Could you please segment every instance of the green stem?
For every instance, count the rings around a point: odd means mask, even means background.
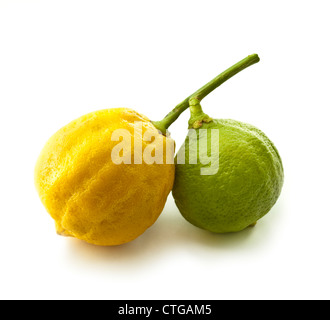
[[[159,130],[164,134],[166,134],[166,131],[175,120],[190,106],[189,103],[192,99],[196,99],[200,102],[204,98],[210,93],[226,81],[241,71],[254,64],[260,61],[260,60],[257,54],[254,54],[247,57],[226,70],[204,86],[191,95],[175,107],[163,120],[159,121],[152,122],[158,130]]]

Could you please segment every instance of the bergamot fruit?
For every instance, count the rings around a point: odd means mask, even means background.
[[[201,107],[200,102],[208,93],[235,74],[250,65],[259,61],[258,55],[252,55],[227,70],[194,95],[190,97],[189,101],[191,114],[189,125],[190,130],[185,142],[178,152],[176,159],[176,170],[175,181],[172,193],[178,208],[184,218],[197,227],[217,233],[238,232],[254,224],[270,211],[279,197],[282,189],[284,176],[281,158],[275,146],[262,131],[251,125],[233,120],[215,120],[204,113]]]
[[[173,186],[175,166],[173,161],[166,161],[166,157],[174,159],[174,148],[167,148],[167,154],[164,150],[167,143],[172,144],[172,139],[161,134],[148,118],[132,110],[124,108],[115,108],[91,113],[72,122],[57,132],[47,143],[40,155],[35,170],[35,184],[43,204],[55,222],[57,232],[62,235],[75,237],[93,244],[105,246],[119,245],[133,240],[142,234],[157,220],[163,209],[167,198]],[[162,161],[153,163],[144,159],[140,154],[136,158],[136,139],[141,143],[142,152],[152,155],[159,152]],[[122,157],[123,163],[113,159],[115,148],[123,149],[118,151],[117,158]],[[155,138],[141,139],[146,132]],[[117,133],[115,139],[113,133]],[[118,137],[123,134],[122,138]]]
[[[204,123],[200,128],[194,130],[196,134],[189,133],[185,142],[184,147],[179,150],[178,154],[185,153],[185,164],[177,164],[173,194],[176,204],[184,218],[197,227],[217,233],[224,233],[240,231],[255,223],[270,211],[279,197],[283,183],[283,168],[281,159],[276,148],[263,132],[251,125],[233,120],[213,120],[208,123]],[[197,146],[196,153],[198,161],[194,164],[189,164],[189,155],[192,151],[193,145]],[[201,163],[201,158],[210,158],[212,154],[211,147],[218,153],[218,157],[213,157],[209,164],[205,162]],[[202,174],[204,169],[209,169],[210,174]],[[213,129],[219,138],[215,140],[215,134],[211,135]],[[215,165],[214,171],[209,167]],[[214,147],[213,143],[219,144]]]

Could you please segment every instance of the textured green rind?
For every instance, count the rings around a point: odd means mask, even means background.
[[[224,233],[241,231],[267,214],[279,198],[283,184],[284,176],[282,161],[276,148],[263,132],[251,125],[233,120],[215,120],[210,123],[205,123],[201,128],[196,130],[198,143],[197,154],[199,154],[199,144],[204,144],[211,140],[210,135],[211,129],[219,129],[219,172],[213,176],[201,175],[201,168],[208,166],[200,163],[199,158],[196,164],[189,164],[189,137],[196,139],[193,134],[188,134],[185,144],[185,164],[176,164],[176,177],[173,190],[174,199],[183,217],[195,226],[217,233]],[[208,139],[199,139],[201,129],[208,129]],[[184,152],[183,145],[178,152]]]

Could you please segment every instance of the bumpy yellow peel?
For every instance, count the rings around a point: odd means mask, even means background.
[[[56,229],[59,234],[75,237],[93,244],[106,246],[119,245],[131,241],[139,236],[156,221],[163,209],[168,195],[172,189],[175,169],[174,164],[166,164],[166,153],[165,151],[163,164],[148,164],[144,161],[140,164],[134,164],[134,130],[138,122],[142,123],[142,134],[148,130],[155,132],[156,138],[152,141],[145,141],[141,138],[143,150],[152,143],[156,149],[163,148],[170,139],[159,133],[148,118],[129,109],[123,108],[115,108],[91,113],[72,122],[60,130],[48,141],[39,158],[35,170],[35,181],[36,187],[43,204],[56,223]],[[111,140],[112,133],[118,129],[127,130],[132,137],[131,150],[132,159],[131,164],[115,164],[111,159],[112,150],[119,142]],[[167,153],[168,158],[175,156]]]

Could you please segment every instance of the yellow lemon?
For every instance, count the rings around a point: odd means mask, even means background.
[[[122,108],[114,108],[91,113],[76,120],[61,129],[48,141],[39,158],[35,170],[35,184],[41,200],[48,212],[55,221],[56,229],[59,234],[78,238],[92,244],[107,246],[123,244],[133,240],[139,236],[155,222],[161,213],[174,182],[175,166],[169,159],[174,158],[174,148],[166,146],[175,144],[172,139],[161,134],[148,118],[130,109]],[[137,144],[141,144],[142,154],[136,154]],[[117,151],[117,161],[113,161],[114,151]],[[158,156],[162,161],[150,161]],[[149,155],[149,160],[145,159],[144,155]],[[143,137],[148,133],[149,139]],[[123,161],[118,163],[118,159]]]

